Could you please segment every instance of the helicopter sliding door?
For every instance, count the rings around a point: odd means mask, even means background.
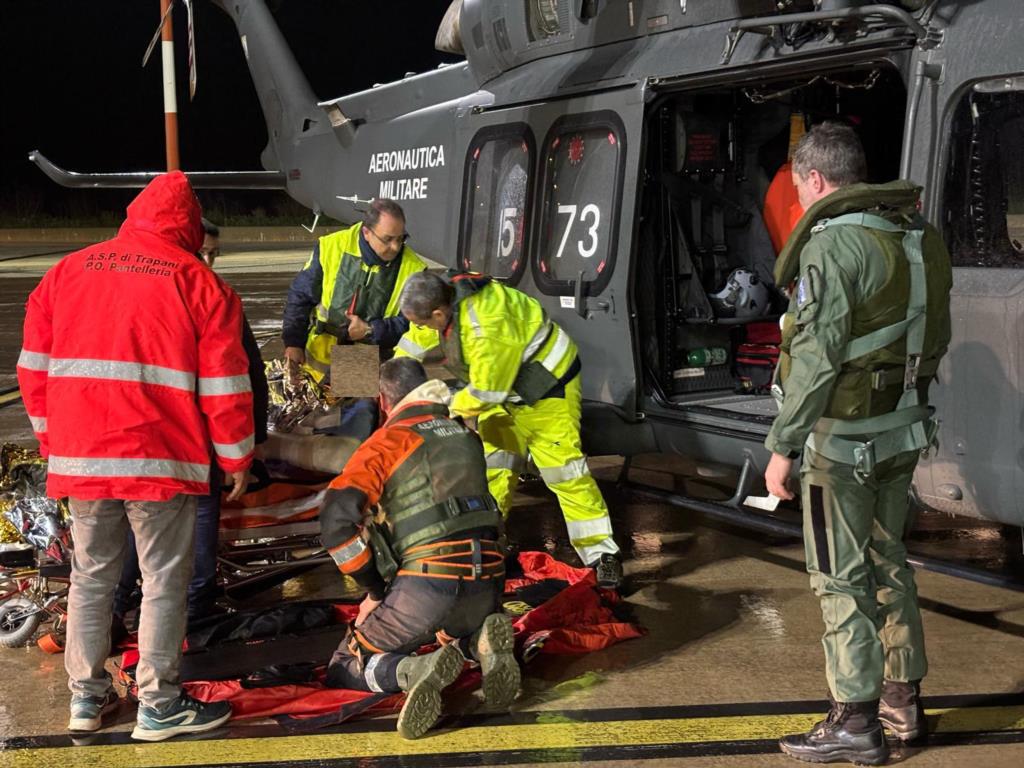
[[[611,405],[632,415],[636,407],[636,379],[627,295],[628,259],[636,194],[642,112],[640,87],[632,86],[600,94],[468,113],[459,124],[459,144],[466,147],[458,258],[461,268],[487,272],[508,281],[541,301],[550,316],[570,334],[580,348],[584,400]]]

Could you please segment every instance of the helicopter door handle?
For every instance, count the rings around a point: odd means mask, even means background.
[[[587,317],[586,301],[583,295],[583,280],[584,270],[579,270],[577,278],[575,282],[574,291],[574,304],[578,315],[584,318]]]
[[[583,281],[584,270],[580,270],[574,283],[574,304],[577,314],[584,318],[588,317],[590,308],[587,300],[583,294],[584,279]],[[612,302],[601,300],[594,302],[594,306],[600,311],[607,312],[612,309]]]

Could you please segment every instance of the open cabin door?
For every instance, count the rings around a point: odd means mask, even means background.
[[[642,88],[634,86],[555,101],[489,109],[463,114],[458,125],[458,145],[466,147],[457,259],[461,268],[493,274],[540,300],[551,318],[569,333],[578,346],[582,364],[583,399],[612,405],[632,415],[636,409],[636,377],[628,291],[629,261],[636,197],[642,115]]]

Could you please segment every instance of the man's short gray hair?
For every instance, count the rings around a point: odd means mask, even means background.
[[[415,389],[427,381],[427,375],[423,366],[415,359],[404,357],[399,357],[387,361],[381,365],[379,382],[381,394],[389,407],[397,404]]]
[[[372,230],[378,223],[382,214],[388,215],[405,223],[405,215],[403,209],[398,203],[391,199],[385,198],[376,198],[371,202],[367,211],[364,217],[363,224]]]
[[[422,271],[409,276],[402,293],[400,303],[400,309],[403,313],[407,311],[415,318],[424,319],[429,318],[434,310],[444,307],[451,306],[454,296],[454,292],[451,286],[442,279],[438,274]]]
[[[792,169],[800,178],[806,178],[811,170],[816,170],[828,183],[837,188],[863,182],[867,177],[865,154],[860,141],[851,127],[834,121],[827,121],[812,127],[800,140],[793,154]]]

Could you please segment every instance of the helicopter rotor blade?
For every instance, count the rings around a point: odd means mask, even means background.
[[[188,61],[189,93],[190,97],[190,101],[194,99],[197,83],[197,77],[196,54],[193,18],[193,0],[182,0],[187,10]]]

